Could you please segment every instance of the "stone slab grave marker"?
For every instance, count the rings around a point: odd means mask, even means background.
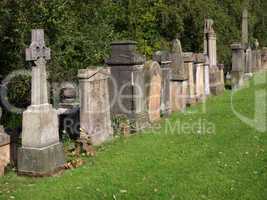
[[[79,70],[78,75],[80,82],[80,126],[89,136],[93,145],[99,145],[108,140],[112,138],[113,130],[111,125],[110,104],[109,91],[108,87],[108,83],[110,76],[110,70],[106,68],[94,68],[90,69],[83,69]]]
[[[267,47],[264,47],[262,50],[262,65],[263,69],[265,69],[266,71],[267,67]]]
[[[231,77],[231,81],[232,89],[234,89],[238,88],[242,86],[244,82],[244,68],[245,66],[244,51],[241,43],[235,43],[231,45],[232,53],[232,66]]]
[[[127,116],[130,121],[131,127],[133,132],[141,130],[149,126],[148,114],[146,109],[145,96],[144,69],[145,57],[137,53],[136,48],[137,43],[133,41],[120,41],[118,42],[113,42],[111,45],[111,57],[107,59],[106,63],[111,69],[111,79],[110,86],[111,112],[112,116],[121,115]]]
[[[175,39],[172,43],[171,56],[171,62],[172,60],[171,67],[171,80],[170,84],[171,92],[171,104],[172,112],[182,111],[183,112],[185,110],[186,106],[187,91],[188,83],[188,68],[186,68],[184,64],[184,60],[181,43],[179,39]]]
[[[199,54],[195,54],[195,61],[196,75],[195,86],[196,92],[196,96],[197,100],[201,102],[205,100],[205,91],[204,68],[205,59],[204,54],[198,53]]]
[[[146,101],[148,110],[148,114],[150,122],[152,123],[160,120],[161,114],[160,115],[161,99],[161,91],[162,83],[161,70],[160,66],[157,62],[151,61],[147,61],[144,66],[145,78],[146,96]]]
[[[23,114],[22,141],[22,146],[18,152],[18,172],[19,174],[35,176],[42,176],[51,175],[61,169],[64,165],[64,156],[63,147],[59,140],[57,111],[53,109],[51,104],[48,103],[47,77],[46,70],[46,64],[47,60],[50,60],[50,49],[45,46],[44,35],[44,29],[36,29],[32,31],[32,42],[29,48],[26,49],[26,61],[33,61],[35,65],[32,69],[32,79],[31,100],[31,104]]]
[[[192,52],[187,52],[183,54],[184,58],[184,64],[188,71],[188,89],[187,100],[186,100],[188,105],[192,105],[196,103],[195,83],[195,78],[194,61],[194,57]]]
[[[210,95],[210,64],[209,59],[207,55],[205,55],[205,59],[204,70],[204,74],[205,90],[205,95],[208,96]]]
[[[184,61],[182,48],[181,43],[179,39],[174,39],[172,43],[171,58],[172,61],[171,66],[171,79],[173,80],[177,80],[181,81],[188,80],[188,70],[184,65]]]
[[[158,62],[160,64],[161,70],[162,79],[161,88],[161,113],[163,117],[166,117],[170,115],[171,114],[170,101],[170,86],[171,74],[170,63],[171,65],[170,53],[166,51],[156,51],[153,56],[153,60]]]
[[[0,176],[4,175],[5,170],[6,166],[10,163],[10,136],[5,133],[3,126],[0,126]]]

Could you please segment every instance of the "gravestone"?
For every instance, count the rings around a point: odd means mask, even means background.
[[[204,54],[198,53],[199,54],[195,54],[195,71],[196,69],[195,89],[196,97],[197,101],[201,102],[204,101],[205,97],[205,88],[204,71],[204,67],[205,59]]]
[[[187,94],[188,82],[186,81],[171,81],[170,84],[170,89],[171,99],[170,97],[171,111],[174,112],[184,112],[186,108],[187,98]]]
[[[195,78],[194,61],[194,56],[192,52],[187,52],[183,54],[184,58],[184,64],[188,71],[188,92],[187,96],[186,101],[188,105],[192,105],[196,103],[195,85]]]
[[[10,145],[10,136],[5,133],[3,126],[0,126],[0,176],[4,175],[5,170],[6,166],[10,163],[10,150],[11,152]]]
[[[264,47],[262,50],[262,67],[263,69],[267,69],[267,47]]]
[[[106,68],[98,69],[83,69],[79,70],[78,75],[80,82],[80,125],[81,129],[88,134],[90,138],[93,145],[99,145],[108,140],[112,138],[113,132],[111,124],[110,106],[109,91],[108,87],[110,75],[110,70]]]
[[[175,81],[181,81],[188,80],[188,71],[186,67],[184,66],[184,62],[182,48],[181,43],[179,39],[174,39],[172,43],[171,58],[172,63],[171,64],[171,79]]]
[[[205,95],[208,96],[210,95],[210,70],[209,59],[207,55],[205,55],[205,61],[204,70],[204,74],[205,90]]]
[[[111,56],[106,62],[107,65],[111,67],[111,79],[110,86],[111,108],[111,112],[112,116],[121,115],[126,115],[130,121],[130,126],[132,127],[132,131],[136,131],[141,130],[149,125],[148,121],[148,117],[146,109],[145,96],[144,69],[145,57],[140,55],[136,51],[136,47],[137,43],[133,41],[122,41],[118,42],[113,42],[111,45]]]
[[[249,46],[246,50],[245,55],[245,73],[250,74],[252,73],[252,51],[250,47]]]
[[[51,104],[48,103],[47,77],[46,70],[46,64],[47,60],[50,60],[50,49],[45,46],[44,35],[44,30],[40,29],[36,29],[32,31],[32,42],[30,48],[26,49],[26,61],[31,61],[35,64],[32,69],[31,98],[31,104],[23,114],[22,141],[22,146],[18,152],[18,173],[21,174],[36,176],[40,176],[51,175],[61,169],[64,165],[64,156],[63,147],[59,140],[57,111],[53,109]]]
[[[161,113],[163,117],[169,116],[171,112],[170,103],[170,86],[171,72],[170,67],[171,61],[169,52],[163,51],[157,51],[153,56],[153,60],[158,62],[160,64],[161,68],[161,75],[162,79],[161,88]]]
[[[170,84],[171,92],[171,108],[172,112],[180,111],[184,111],[186,106],[187,91],[188,81],[188,68],[186,68],[184,64],[184,60],[181,43],[179,39],[175,39],[172,43],[171,58],[172,63],[171,64],[171,80]]]
[[[161,98],[161,89],[162,85],[161,70],[160,66],[158,62],[153,61],[149,61],[144,64],[145,81],[145,89],[146,87],[145,94],[148,112],[148,116],[151,123],[155,122],[160,120],[161,114],[160,116]]]
[[[232,53],[232,66],[231,77],[231,81],[232,89],[234,89],[238,88],[242,86],[244,81],[244,65],[245,67],[244,58],[244,51],[242,45],[239,43],[235,43],[231,45]]]

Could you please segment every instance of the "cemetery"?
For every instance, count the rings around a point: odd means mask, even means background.
[[[240,35],[227,38],[228,42],[222,40],[224,34],[221,30],[218,18],[206,16],[199,21],[201,31],[189,39],[177,29],[165,42],[152,48],[142,48],[143,42],[137,37],[110,37],[114,32],[107,30],[100,30],[102,36],[96,36],[95,42],[104,38],[103,45],[90,46],[94,42],[85,45],[86,36],[81,34],[65,38],[57,43],[53,40],[60,31],[61,22],[51,20],[56,26],[25,23],[25,33],[17,40],[12,41],[13,48],[3,39],[0,44],[1,86],[0,167],[0,199],[114,199],[253,199],[262,200],[266,198],[267,176],[266,160],[267,146],[267,92],[267,37],[254,38],[257,34],[251,30],[252,16],[255,12],[251,2],[245,1],[239,9],[238,24]],[[21,17],[18,21],[28,17],[24,11],[35,7],[25,8],[21,5],[4,2],[0,6],[0,19],[11,19],[1,12],[15,5],[20,12],[12,13]],[[56,1],[52,1],[46,4],[33,3],[43,12],[42,19]],[[101,9],[93,3],[79,3],[72,9]],[[5,51],[17,52],[18,48],[20,53],[16,53],[16,58],[5,59]],[[116,3],[108,1],[101,2],[102,7],[113,5],[112,9],[117,11]],[[62,10],[57,7],[59,13],[64,13],[65,4],[75,5],[74,1],[62,4]],[[76,37],[77,41],[73,49],[67,49]],[[194,48],[194,44],[201,40],[199,48]],[[70,27],[75,26],[71,32],[82,27],[76,27],[73,22]],[[0,37],[6,34],[0,27]],[[105,39],[107,31],[111,33],[109,39]],[[15,64],[28,67],[9,67]],[[185,28],[188,34],[195,32]]]

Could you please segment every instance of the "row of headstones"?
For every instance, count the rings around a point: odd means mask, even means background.
[[[109,68],[93,69],[85,69],[79,71],[81,97],[80,123],[81,128],[87,132],[91,137],[94,144],[100,144],[112,136],[111,121],[112,116],[119,116],[123,115],[128,118],[131,130],[135,132],[147,127],[152,123],[157,122],[163,116],[169,116],[172,112],[185,111],[187,105],[191,105],[198,102],[202,102],[211,94],[218,95],[224,91],[224,75],[222,65],[210,67],[207,57],[202,53],[183,53],[180,42],[177,38],[173,43],[173,47],[171,52],[156,52],[152,60],[146,62],[145,57],[136,52],[136,42],[130,41],[125,41],[112,43],[112,49],[111,56],[106,63]]]
[[[93,144],[98,145],[112,138],[113,130],[111,125],[112,117],[119,115],[124,115],[129,121],[130,130],[139,131],[147,127],[152,123],[159,120],[161,115],[167,116],[173,112],[184,111],[187,105],[191,105],[195,103],[204,101],[207,95],[220,93],[224,91],[224,84],[223,69],[222,65],[210,65],[208,57],[201,53],[196,54],[190,53],[183,53],[179,40],[174,40],[171,53],[157,52],[154,56],[154,61],[146,61],[145,57],[136,52],[136,42],[128,41],[116,42],[112,43],[112,49],[111,56],[106,62],[107,67],[101,68],[79,70],[78,75],[80,82],[80,128],[89,135]],[[18,150],[17,163],[18,173],[23,174],[37,176],[50,175],[61,169],[65,162],[64,156],[63,147],[59,140],[59,130],[58,111],[52,107],[48,100],[46,63],[50,58],[50,49],[45,46],[44,35],[44,31],[40,29],[32,30],[32,42],[29,48],[26,49],[26,60],[32,63],[32,79],[31,104],[23,114],[22,139],[22,146]],[[0,137],[0,169],[2,173],[9,160],[10,142],[9,138],[2,129]]]
[[[267,70],[267,48],[257,49],[259,48],[257,48],[253,50],[249,47],[250,48],[246,48],[240,43],[235,43],[231,45],[232,53],[232,59],[231,80],[231,84],[233,89],[239,88],[244,84],[244,80],[245,80],[252,77],[254,72],[255,73],[263,70]]]

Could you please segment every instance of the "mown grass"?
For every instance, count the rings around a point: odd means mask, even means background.
[[[241,121],[233,112],[231,108],[231,96],[233,96],[233,104],[236,111],[247,117],[253,117],[256,103],[262,105],[261,118],[267,118],[267,114],[264,104],[267,100],[260,95],[255,99],[255,94],[267,92],[267,81],[257,84],[252,79],[251,86],[233,94],[228,90],[224,95],[208,99],[206,106],[200,105],[191,108],[185,113],[176,113],[168,119],[164,120],[153,130],[147,130],[141,134],[137,134],[128,138],[120,138],[100,148],[96,157],[87,159],[85,165],[78,169],[66,171],[62,176],[38,179],[23,177],[18,177],[15,173],[11,172],[5,177],[0,178],[0,199],[41,200],[45,199],[62,200],[85,199],[146,199],[159,199],[200,200],[205,199],[218,200],[223,199],[262,200],[267,199],[267,131],[260,132]],[[255,77],[256,80],[267,80],[265,73]],[[199,122],[207,127],[201,129],[197,128]],[[195,126],[192,130],[187,125]]]

